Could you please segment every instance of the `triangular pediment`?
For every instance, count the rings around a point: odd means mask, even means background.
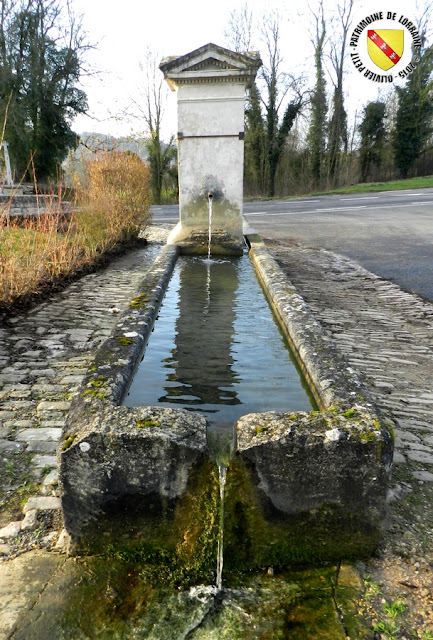
[[[239,75],[247,77],[254,76],[261,65],[261,61],[258,52],[252,52],[240,53],[229,50],[214,44],[210,43],[185,55],[166,58],[161,61],[160,68],[170,85],[175,83],[202,78],[207,79],[215,79]]]
[[[194,71],[207,70],[230,69],[234,69],[238,68],[233,64],[223,60],[219,60],[213,57],[210,57],[187,68],[184,70]]]

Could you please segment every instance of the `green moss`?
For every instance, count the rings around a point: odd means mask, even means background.
[[[367,442],[376,440],[377,434],[374,430],[370,430],[368,431],[364,429],[360,432],[359,436],[359,440],[362,442]]]
[[[352,409],[350,409],[343,413],[342,412],[342,416],[348,419],[354,418],[357,415],[356,410]]]
[[[70,448],[77,437],[77,434],[71,434],[73,435],[65,434],[64,438],[64,442],[62,447],[62,451],[65,451]]]
[[[99,553],[127,563],[141,564],[141,576],[150,580],[161,580],[167,585],[186,585],[199,583],[212,584],[217,560],[218,530],[220,506],[217,466],[206,460],[196,468],[191,475],[187,490],[175,505],[163,497],[151,502],[140,516],[133,508],[122,512],[121,517],[99,518],[99,529],[93,524],[85,534],[87,541],[79,551],[84,554]]]
[[[262,434],[262,433],[267,431],[268,429],[268,427],[264,426],[258,426],[260,427],[256,427],[256,435],[258,436]]]
[[[308,512],[286,516],[272,507],[263,494],[253,483],[249,470],[241,460],[237,458],[231,462],[227,478],[225,508],[225,569],[226,581],[235,580],[239,573],[268,566],[282,568],[304,563],[308,565],[354,558],[371,553],[378,541],[378,531],[362,530],[363,526],[356,515],[352,519],[340,506],[333,504],[326,504],[310,513]]]
[[[96,389],[87,389],[80,395],[83,397],[91,396],[92,397],[102,399],[107,398],[109,394],[106,392],[99,391]]]
[[[136,423],[136,427],[138,428],[151,427],[159,427],[160,423],[150,418],[147,418],[143,420],[138,420]]]
[[[91,386],[95,388],[100,388],[106,385],[107,379],[105,376],[98,376],[98,377],[90,382]]]
[[[145,295],[144,293],[137,296],[131,301],[130,306],[132,308],[142,308],[146,305],[145,304],[149,302],[149,299],[146,293]]]
[[[119,336],[115,339],[117,339],[119,343],[123,346],[128,346],[132,344],[133,343],[133,339],[129,337],[121,336]]]

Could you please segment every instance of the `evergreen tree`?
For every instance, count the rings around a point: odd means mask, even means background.
[[[329,124],[328,150],[329,154],[329,175],[331,179],[334,179],[336,172],[340,153],[342,150],[347,153],[348,144],[347,123],[347,116],[344,104],[343,81],[347,42],[354,0],[341,0],[337,5],[337,22],[334,28],[340,30],[340,37],[334,40],[332,44],[330,59],[334,70],[335,78],[333,79],[334,89],[332,104],[332,114]]]
[[[250,179],[255,188],[258,193],[264,193],[266,186],[266,167],[265,144],[265,125],[261,107],[260,94],[256,84],[254,83],[250,91],[247,102],[245,113],[245,171],[246,177]]]
[[[361,142],[359,152],[361,175],[361,181],[365,183],[372,165],[380,166],[382,158],[383,149],[386,138],[386,130],[384,122],[386,110],[386,105],[382,102],[371,102],[365,108],[362,123],[360,124],[359,129],[361,136]]]
[[[68,14],[71,20],[68,26],[68,36],[64,42],[59,36],[59,31],[62,26],[62,5],[56,0],[28,0],[24,2],[4,0],[3,5],[8,5],[8,12],[1,14],[0,41],[0,54],[2,58],[2,72],[0,76],[0,117],[4,118],[6,96],[10,96],[5,132],[5,138],[10,144],[10,149],[16,175],[20,179],[27,171],[31,176],[34,168],[36,178],[42,181],[55,176],[59,166],[71,148],[76,145],[76,136],[71,129],[75,114],[86,112],[87,106],[86,96],[77,86],[82,70],[82,54],[88,47],[84,44],[80,25]]]
[[[398,104],[393,142],[395,164],[403,178],[407,177],[408,173],[416,159],[420,156],[433,130],[433,103],[431,95],[433,84],[432,76],[433,72],[433,45],[421,51],[420,59],[415,69],[409,76],[404,87],[397,87]]]
[[[314,54],[316,77],[316,82],[311,101],[311,118],[308,136],[308,144],[311,157],[311,171],[315,181],[319,182],[322,175],[323,165],[323,160],[326,146],[327,116],[326,84],[323,67],[323,53],[326,34],[326,26],[324,16],[323,2],[320,2],[317,14],[312,13],[315,20],[315,33],[312,39],[314,50]]]

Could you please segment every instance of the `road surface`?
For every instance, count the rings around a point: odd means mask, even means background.
[[[354,194],[344,194],[294,199],[290,200],[249,202],[244,204],[244,216],[262,237],[283,240],[289,238],[311,247],[321,247],[347,256],[371,271],[433,302],[433,189],[412,190]],[[154,221],[176,223],[178,219],[178,205],[152,207]]]

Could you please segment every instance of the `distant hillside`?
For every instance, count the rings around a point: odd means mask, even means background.
[[[117,151],[124,152],[128,151],[136,154],[144,161],[148,161],[148,154],[146,148],[146,137],[116,137],[94,132],[84,132],[79,135],[80,143],[76,149],[70,152],[68,156],[62,165],[64,172],[64,181],[66,186],[72,187],[74,183],[74,176],[78,176],[81,180],[85,176],[83,160],[91,159],[93,155],[99,151]],[[168,145],[162,142],[163,149]],[[175,167],[177,162],[173,161]]]
[[[71,155],[72,160],[80,160],[87,156],[93,152],[115,150],[124,152],[129,151],[134,153],[144,160],[148,160],[148,154],[145,147],[146,143],[146,138],[136,138],[128,137],[116,138],[112,136],[102,134],[93,132],[84,132],[79,134],[81,142],[75,151]]]

